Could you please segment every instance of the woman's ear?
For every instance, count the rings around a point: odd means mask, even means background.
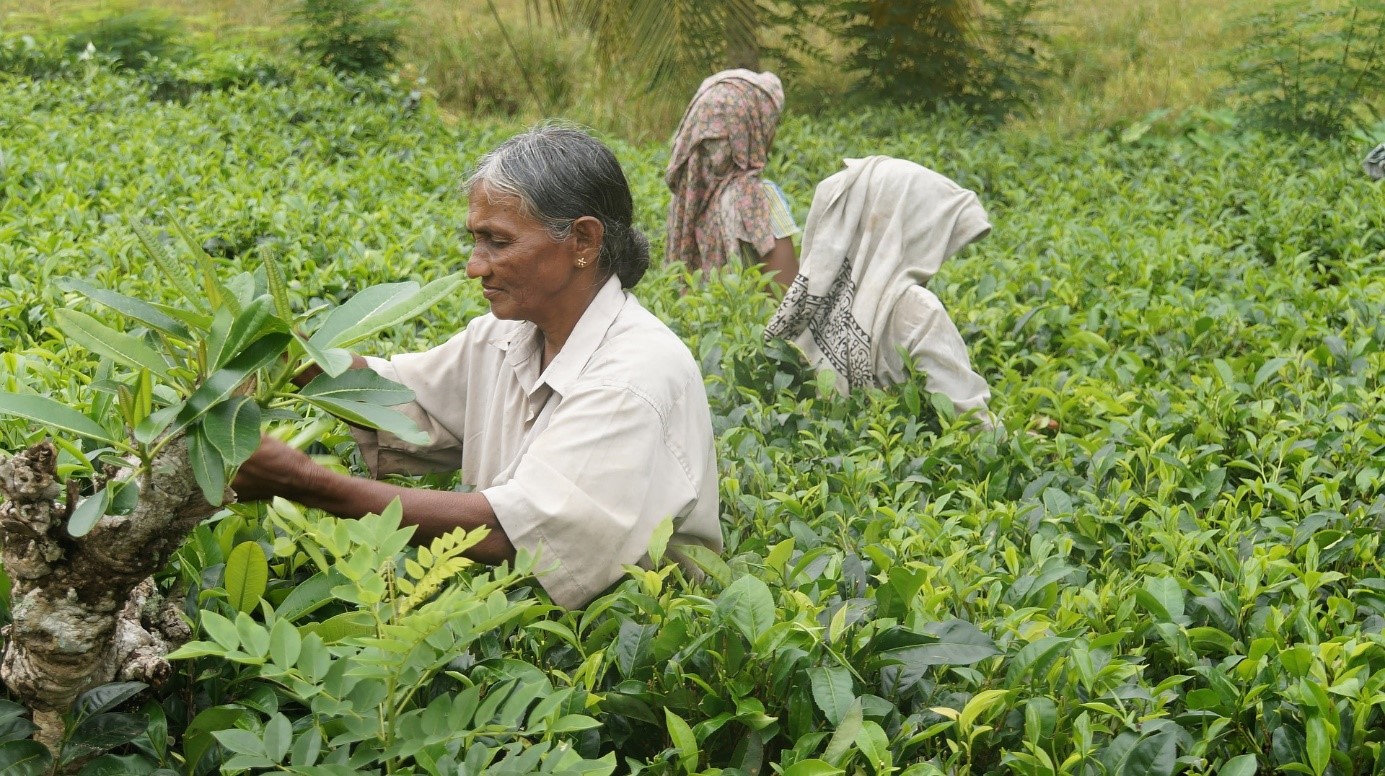
[[[582,216],[574,221],[572,225],[571,234],[574,239],[574,246],[579,256],[588,257],[594,262],[600,252],[604,237],[604,224],[597,218],[590,216]]]

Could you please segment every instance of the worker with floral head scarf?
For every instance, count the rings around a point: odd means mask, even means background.
[[[704,80],[686,111],[676,133],[665,179],[673,194],[668,217],[667,260],[684,262],[689,268],[707,270],[723,266],[737,256],[763,265],[782,284],[788,284],[798,271],[792,236],[799,231],[781,189],[761,177],[775,134],[784,97],[781,83],[773,73],[737,69],[720,72]]]

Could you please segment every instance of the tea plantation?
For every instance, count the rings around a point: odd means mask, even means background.
[[[116,684],[83,699],[64,755],[89,774],[207,773],[1090,774],[1378,773],[1385,769],[1385,426],[1385,190],[1360,173],[1358,143],[1284,140],[1194,123],[1174,135],[1061,139],[976,131],[960,121],[885,109],[845,117],[786,117],[769,167],[804,217],[815,184],[849,157],[877,153],[914,159],[977,191],[995,223],[992,235],[951,261],[933,285],[966,336],[1006,433],[976,433],[914,385],[841,398],[760,334],[775,305],[768,284],[748,271],[702,280],[657,267],[635,293],[684,338],[702,364],[718,430],[726,554],[698,557],[707,577],[694,582],[667,561],[633,576],[580,612],[559,611],[530,580],[508,569],[455,572],[457,546],[406,549],[397,514],[345,522],[287,505],[230,507],[202,525],[158,579],[183,605],[196,634],[162,687]],[[447,119],[388,86],[343,82],[230,54],[182,70],[133,76],[87,60],[45,68],[42,52],[11,44],[0,81],[0,390],[54,397],[112,428],[110,386],[130,374],[61,335],[54,311],[75,307],[124,332],[140,330],[75,291],[69,279],[176,306],[176,290],[147,262],[131,223],[173,235],[178,221],[228,277],[244,271],[263,289],[267,260],[282,268],[296,310],[339,304],[372,283],[441,278],[465,265],[461,176],[516,126]],[[357,347],[376,355],[431,345],[486,308],[471,284],[418,318]],[[640,219],[662,255],[665,148],[610,140],[632,180]],[[49,773],[18,704],[0,700],[0,773]],[[0,448],[14,452],[46,435],[26,420],[0,418]],[[317,424],[318,452],[354,466],[344,426]]]

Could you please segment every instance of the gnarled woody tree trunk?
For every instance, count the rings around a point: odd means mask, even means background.
[[[82,692],[117,679],[158,684],[168,677],[172,669],[165,659],[170,643],[177,645],[191,636],[175,601],[164,602],[149,576],[163,566],[197,522],[213,513],[193,477],[185,442],[181,439],[167,445],[139,480],[140,496],[136,508],[126,516],[105,515],[85,537],[72,538],[65,529],[70,507],[56,501],[62,490],[56,475],[57,450],[44,441],[0,463],[0,490],[9,500],[0,507],[0,538],[3,542],[3,567],[12,580],[12,623],[8,628],[0,678],[19,701],[33,709],[37,740],[55,751],[63,733],[62,715]]]

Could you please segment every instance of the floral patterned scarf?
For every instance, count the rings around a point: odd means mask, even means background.
[[[686,111],[676,132],[665,180],[673,195],[668,213],[667,260],[684,262],[692,269],[718,267],[739,254],[739,242],[749,243],[761,256],[773,248],[775,240],[770,223],[769,205],[764,196],[759,175],[766,163],[783,103],[782,84],[773,73],[737,69],[720,72],[704,80]]]

